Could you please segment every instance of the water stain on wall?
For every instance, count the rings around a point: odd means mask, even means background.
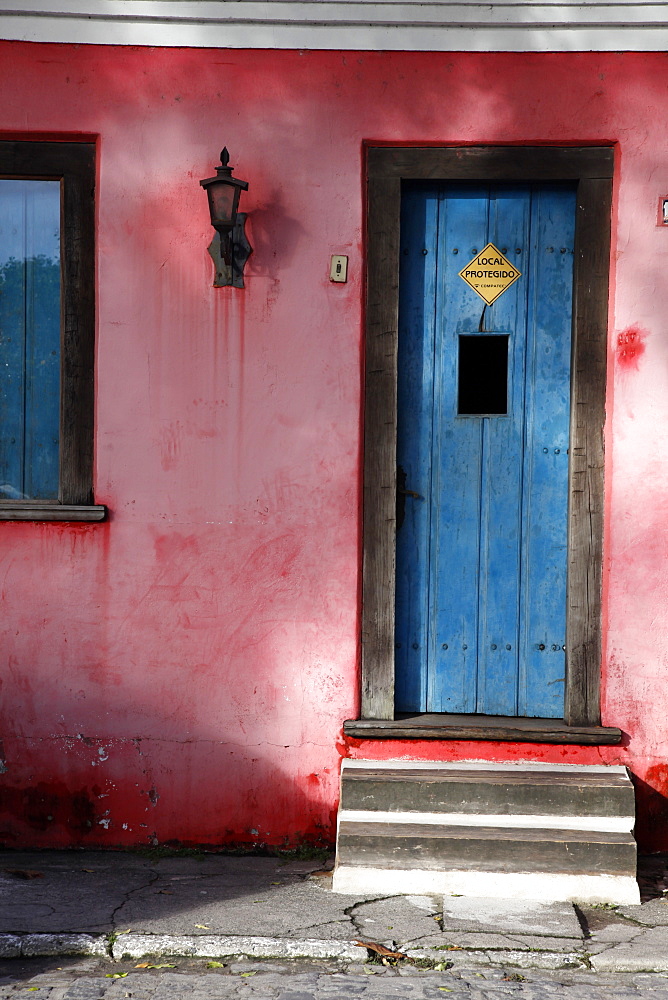
[[[65,828],[68,832],[82,836],[92,833],[99,818],[97,803],[101,790],[97,785],[90,788],[69,789],[63,782],[39,782],[30,788],[2,788],[2,812],[6,820],[11,819],[10,826],[14,827],[18,820],[34,830],[43,832],[56,827]],[[5,833],[3,820],[0,820],[0,841],[9,846],[15,846],[16,837]]]

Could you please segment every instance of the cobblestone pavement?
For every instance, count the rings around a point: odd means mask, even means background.
[[[668,1000],[668,974],[602,974],[580,971],[551,972],[508,968],[460,968],[423,970],[410,966],[389,969],[381,965],[298,961],[272,962],[233,961],[220,968],[210,968],[205,961],[186,959],[164,963],[157,958],[155,968],[137,969],[134,963],[107,963],[90,959],[70,960],[62,959],[0,960],[0,1000],[13,1000],[31,995],[48,1000],[157,1000],[289,1000],[430,1000],[447,997],[451,1000],[562,1000],[622,1000],[629,997]]]

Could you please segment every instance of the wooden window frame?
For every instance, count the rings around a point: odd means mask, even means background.
[[[59,180],[61,184],[61,338],[59,469],[58,501],[43,502],[32,500],[0,500],[0,520],[97,521],[105,519],[105,506],[93,504],[94,364],[95,336],[95,174],[96,152],[93,142],[2,140],[0,144],[0,178],[44,180]]]
[[[502,182],[571,181],[577,184],[572,353],[569,495],[565,726],[600,727],[601,592],[604,496],[604,439],[611,201],[614,158],[613,147],[497,146],[453,147],[398,147],[369,145],[366,149],[367,185],[367,272],[362,613],[362,720],[394,720],[394,629],[397,388],[400,208],[402,180]],[[346,731],[353,735],[354,723],[346,723]]]

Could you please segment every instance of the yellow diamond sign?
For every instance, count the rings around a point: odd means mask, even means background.
[[[458,274],[489,306],[521,276],[521,272],[509,262],[506,257],[490,242],[479,254],[477,254]]]

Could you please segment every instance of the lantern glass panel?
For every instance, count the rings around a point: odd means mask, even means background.
[[[238,189],[231,185],[219,182],[209,185],[208,192],[212,226],[232,228],[238,195]]]

